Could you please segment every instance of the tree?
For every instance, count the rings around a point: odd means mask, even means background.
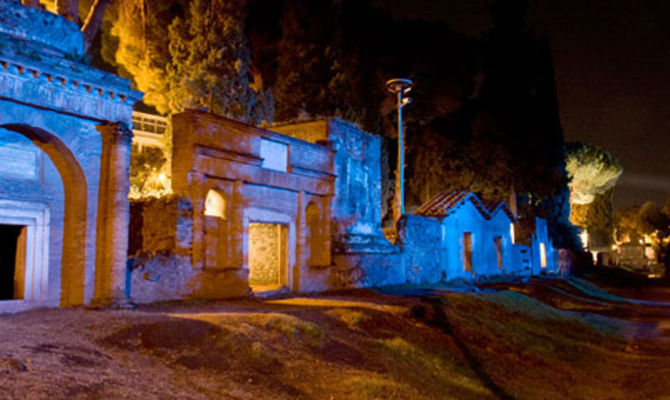
[[[650,241],[656,253],[657,261],[662,264],[667,268],[670,267],[670,214],[665,207],[661,208],[651,201],[647,201],[641,206],[627,206],[622,208],[615,213],[616,229],[616,235],[617,241],[625,243],[636,243],[643,240]]]
[[[615,237],[618,242],[637,242],[641,237],[639,225],[639,211],[640,207],[635,205],[629,205],[621,208],[614,213],[615,231]]]
[[[168,80],[166,72],[167,66],[170,60],[169,47],[169,27],[176,17],[184,17],[186,0],[117,0],[111,10],[107,23],[103,28],[102,55],[103,60],[116,67],[119,74],[133,81],[137,89],[145,93],[143,103],[155,107],[160,114],[168,114],[170,110],[168,102]]]
[[[572,204],[572,208],[570,220],[575,225],[586,229],[589,235],[591,245],[596,246],[609,246],[613,243],[614,237],[614,220],[612,203],[614,192],[614,187],[604,193],[595,195],[593,201],[588,204]]]
[[[273,98],[271,92],[263,88],[261,82],[254,82],[250,77],[252,70],[248,45],[244,31],[244,24],[246,12],[244,0],[160,0],[120,0],[114,9],[115,16],[105,28],[105,35],[103,43],[103,58],[116,66],[121,75],[132,79],[138,89],[145,93],[144,102],[163,114],[179,112],[186,108],[207,108],[210,112],[249,123],[257,124],[264,120],[271,121],[273,113]]]
[[[597,195],[602,195],[615,186],[623,171],[622,166],[614,156],[601,148],[591,145],[583,143],[568,143],[566,146],[566,168],[570,181],[569,185],[571,192],[571,204],[585,205],[593,202]]]
[[[480,129],[493,141],[503,144],[510,160],[513,184],[522,201],[533,214],[543,214],[552,219],[568,217],[552,215],[553,205],[547,209],[545,199],[561,195],[567,182],[565,168],[563,133],[559,117],[553,66],[549,42],[544,39],[538,39],[526,24],[527,2],[523,0],[499,0],[492,4],[491,12],[494,23],[493,29],[482,40],[480,66],[481,82],[475,89],[473,107],[477,110],[474,122],[482,125]]]
[[[277,101],[277,119],[286,120],[315,116],[324,117],[337,116],[358,124],[366,130],[378,131],[379,126],[375,120],[379,120],[378,105],[381,100],[379,79],[374,72],[376,65],[374,58],[365,53],[365,40],[362,36],[352,37],[351,32],[359,29],[360,23],[350,18],[357,13],[348,9],[353,2],[295,0],[284,2],[281,21],[281,36],[277,43],[277,65],[274,90]]]
[[[622,166],[614,156],[601,148],[587,144],[574,142],[566,144],[566,168],[569,178],[571,214],[570,212],[570,220],[573,224],[585,228],[589,234],[591,243],[597,246],[609,246],[614,238],[614,229],[613,202],[614,188],[623,170]]]
[[[481,130],[458,127],[461,116],[456,115],[435,120],[428,126],[408,137],[407,199],[408,207],[417,207],[439,192],[464,190],[474,192],[486,199],[495,200],[507,200],[512,185],[509,154],[501,143],[491,140]]]
[[[640,224],[641,232],[648,235],[651,235],[655,233],[663,237],[667,236],[670,232],[668,232],[670,225],[670,217],[652,201],[647,201],[641,206],[639,213]]]
[[[140,199],[150,197],[161,197],[171,193],[169,182],[167,177],[170,173],[167,169],[167,159],[165,154],[161,149],[148,147],[138,154],[132,154],[130,168],[130,190],[129,197],[133,199]]]
[[[168,86],[168,107],[173,113],[189,108],[206,107],[210,112],[247,123],[258,124],[264,120],[271,123],[274,111],[271,92],[252,89],[250,79],[250,55],[244,31],[245,5],[244,0],[192,0],[186,18],[176,18],[170,26],[168,36],[170,57],[166,70]]]
[[[639,240],[646,236],[657,235],[661,238],[670,236],[670,214],[665,210],[660,208],[653,201],[647,201],[642,206],[632,205],[623,207],[615,213],[615,217],[617,240],[623,242],[634,242]]]
[[[420,125],[448,139],[445,143],[428,150],[421,149],[422,143],[410,141],[410,160],[420,166],[442,157],[441,168],[447,170],[448,174],[437,174],[428,168],[420,167],[413,170],[411,179],[418,180],[418,187],[439,185],[445,190],[451,188],[476,192],[490,200],[508,200],[512,192],[517,197],[520,216],[530,218],[537,216],[547,218],[561,235],[571,235],[568,218],[569,209],[563,133],[559,117],[553,66],[549,42],[536,37],[526,24],[527,3],[522,0],[498,0],[492,6],[493,28],[479,42],[476,69],[470,77],[474,84],[462,88],[467,89],[458,108]],[[555,243],[570,245],[577,243],[574,237],[554,237]],[[422,135],[420,141],[427,141]],[[416,192],[410,194],[417,197]]]

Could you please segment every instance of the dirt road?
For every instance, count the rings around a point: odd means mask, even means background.
[[[670,373],[669,306],[633,303],[586,280],[565,281],[541,279],[522,284],[489,285],[477,293],[451,293],[438,289],[396,288],[395,294],[357,291],[319,296],[269,300],[242,300],[222,302],[154,305],[130,310],[42,310],[0,317],[0,399],[442,399],[670,399]]]

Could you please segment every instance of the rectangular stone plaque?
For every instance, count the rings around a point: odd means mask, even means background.
[[[0,144],[0,176],[12,179],[33,180],[37,180],[39,176],[38,155],[38,151],[35,149]]]
[[[286,144],[266,139],[261,139],[260,148],[260,156],[262,160],[261,168],[265,168],[283,172],[287,172],[288,158],[288,147]]]

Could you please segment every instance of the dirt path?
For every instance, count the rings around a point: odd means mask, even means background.
[[[670,341],[663,326],[667,309],[615,302],[587,293],[566,282],[541,280],[522,285],[490,287],[491,292],[469,293],[422,292],[422,296],[391,296],[363,290],[311,298],[158,305],[130,310],[45,310],[0,317],[0,399],[413,399],[670,399]]]

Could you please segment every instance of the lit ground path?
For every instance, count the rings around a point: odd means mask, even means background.
[[[487,285],[466,293],[459,287],[397,288],[379,293],[371,291],[349,291],[326,295],[217,302],[166,303],[129,310],[91,309],[39,310],[0,318],[0,399],[387,399],[670,399],[670,307],[624,300],[624,288],[613,288],[595,279],[570,281],[534,279],[526,283]],[[663,302],[655,293],[656,298],[636,300]]]

